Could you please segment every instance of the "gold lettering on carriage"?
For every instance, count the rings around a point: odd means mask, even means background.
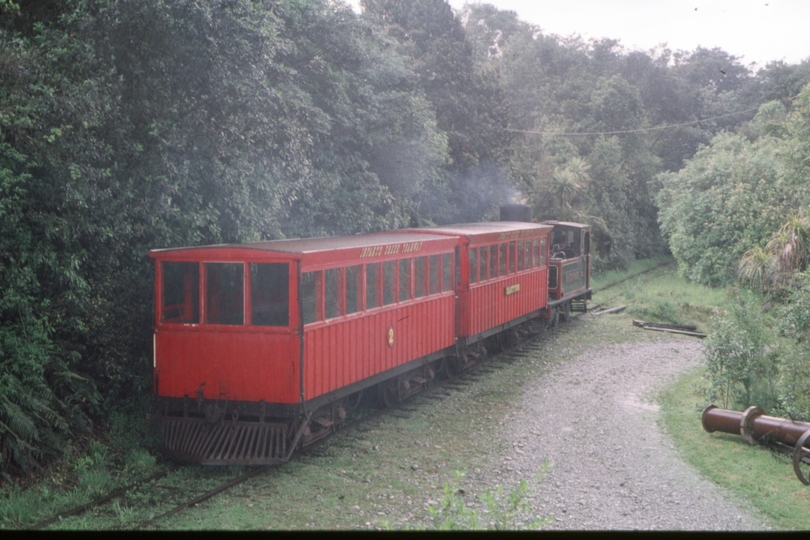
[[[537,231],[533,229],[526,229],[528,230],[516,231],[512,231],[500,233],[497,240],[506,240],[510,239],[523,238],[537,235]]]
[[[520,283],[516,283],[505,288],[505,295],[508,296],[516,293],[520,291]]]
[[[413,242],[409,243],[374,246],[362,248],[360,255],[360,258],[376,257],[382,255],[395,255],[401,253],[408,253],[420,251],[422,246],[422,242]]]

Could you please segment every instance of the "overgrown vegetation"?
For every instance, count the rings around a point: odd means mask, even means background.
[[[776,391],[777,364],[774,353],[770,352],[771,336],[759,308],[759,303],[749,295],[737,293],[732,300],[727,311],[716,316],[712,333],[707,340],[704,356],[709,384],[705,392],[709,401],[723,408],[745,408],[755,403],[766,410],[773,411],[777,406]]]

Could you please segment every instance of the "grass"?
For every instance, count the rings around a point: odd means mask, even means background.
[[[631,263],[627,269],[623,270],[613,270],[605,272],[594,273],[591,279],[591,285],[593,289],[597,291],[612,287],[619,283],[631,277],[640,275],[653,269],[663,266],[673,266],[677,264],[671,256],[659,256],[653,258],[638,260]]]
[[[699,369],[681,377],[679,381],[661,396],[661,421],[672,436],[682,456],[702,474],[740,499],[747,500],[772,522],[776,529],[810,530],[810,488],[800,483],[794,473],[790,457],[777,453],[765,447],[748,445],[740,436],[721,433],[708,433],[703,430],[700,419],[705,402],[701,393],[695,390],[701,383],[703,370]]]
[[[593,277],[593,287],[596,293],[592,302],[600,304],[605,308],[627,305],[627,314],[633,318],[651,322],[675,324],[692,324],[704,329],[711,325],[711,317],[727,303],[728,292],[723,289],[715,289],[690,282],[685,277],[678,276],[673,259],[657,258],[643,261],[637,261],[623,274],[611,272]]]

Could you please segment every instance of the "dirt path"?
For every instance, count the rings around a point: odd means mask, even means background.
[[[654,401],[656,393],[686,369],[697,364],[701,343],[691,338],[674,338],[670,341],[630,343],[599,348],[598,354],[587,353],[567,361],[552,373],[537,380],[528,387],[523,402],[507,420],[501,436],[512,443],[513,452],[491,466],[501,481],[533,477],[546,457],[553,465],[542,483],[535,484],[531,502],[536,515],[554,516],[555,520],[547,529],[762,530],[769,530],[768,524],[754,510],[703,478],[679,456],[671,438],[658,425],[659,407]]]

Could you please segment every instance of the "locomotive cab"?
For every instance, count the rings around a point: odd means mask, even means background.
[[[592,297],[592,290],[590,286],[590,226],[586,224],[554,221],[548,221],[547,224],[552,225],[549,271],[549,295],[550,317],[556,317],[558,313],[565,318],[571,312],[586,312],[586,301]]]

